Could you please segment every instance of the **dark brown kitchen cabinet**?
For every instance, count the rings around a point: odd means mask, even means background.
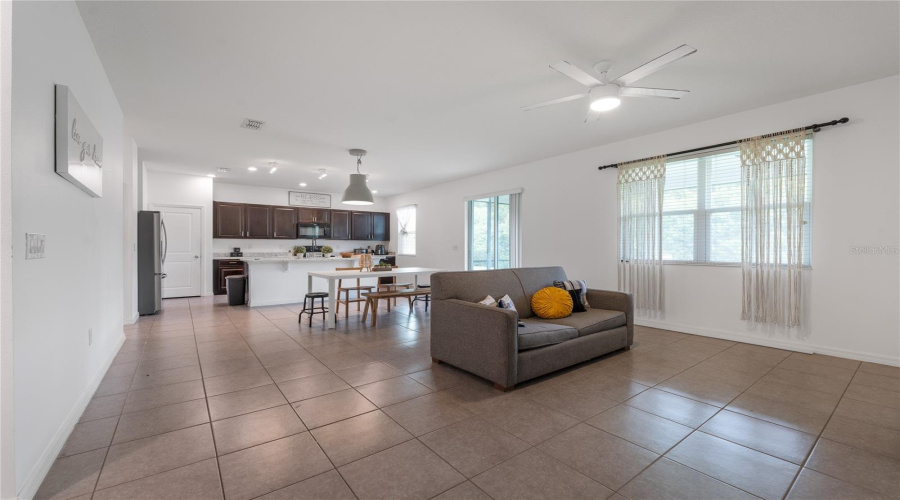
[[[214,202],[214,237],[219,238],[244,238],[244,204],[220,202]]]
[[[245,221],[244,238],[252,238],[267,239],[272,237],[272,218],[273,206],[267,205],[259,205],[245,204],[244,209]]]
[[[351,240],[369,240],[372,230],[372,212],[351,212]]]
[[[351,212],[351,240],[389,241],[390,237],[390,214],[386,213],[372,212]]]
[[[384,213],[372,212],[372,230],[370,238],[371,240],[380,241],[388,241],[390,238],[390,214]]]
[[[314,223],[312,222],[327,223],[331,221],[331,210],[323,209],[299,208],[297,210],[298,215],[297,222]]]
[[[338,240],[349,240],[351,236],[351,232],[350,211],[331,210],[331,239]]]
[[[293,208],[288,207],[272,206],[272,233],[271,237],[277,239],[297,239],[297,210]]]
[[[213,293],[216,295],[221,295],[226,293],[226,277],[234,275],[241,275],[245,274],[244,262],[237,260],[215,259],[213,263]]]

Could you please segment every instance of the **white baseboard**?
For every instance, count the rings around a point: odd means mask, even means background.
[[[92,379],[75,404],[42,453],[38,461],[26,478],[22,487],[17,496],[18,499],[27,500],[33,499],[39,488],[81,416],[125,340],[124,332],[112,350],[108,358],[99,368]]]
[[[137,322],[140,316],[138,312],[136,310],[131,318],[125,318],[125,325],[129,325],[133,324]]]
[[[757,345],[811,354],[821,354],[893,366],[900,366],[900,359],[884,356],[879,356],[856,351],[832,348],[794,341],[763,338],[745,334],[722,331],[639,318],[635,318],[635,324],[637,325],[666,330]]]

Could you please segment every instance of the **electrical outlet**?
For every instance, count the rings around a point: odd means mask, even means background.
[[[44,234],[26,233],[26,259],[43,259],[45,250],[45,240],[46,236]]]
[[[92,328],[89,328],[88,331],[88,336],[89,346],[92,345]]]

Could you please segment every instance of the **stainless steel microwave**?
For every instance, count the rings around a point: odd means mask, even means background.
[[[302,222],[297,224],[297,231],[298,239],[330,239],[331,235],[331,229],[330,224],[317,222]]]

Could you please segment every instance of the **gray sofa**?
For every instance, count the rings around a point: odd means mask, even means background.
[[[509,390],[519,383],[593,358],[619,349],[630,348],[633,342],[633,299],[628,293],[590,289],[587,293],[590,308],[561,319],[542,319],[533,314],[530,305],[533,294],[542,288],[552,286],[554,281],[567,279],[562,267],[544,267],[480,271],[435,273],[431,278],[432,301],[431,336],[431,354],[434,361],[447,363],[494,382],[499,390]],[[508,293],[518,311],[477,304],[489,294],[498,300]],[[518,322],[524,323],[526,327],[519,327]]]

